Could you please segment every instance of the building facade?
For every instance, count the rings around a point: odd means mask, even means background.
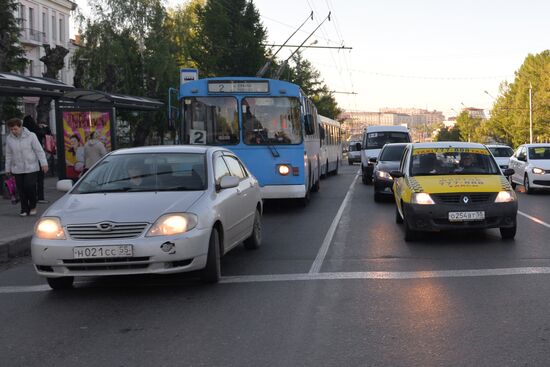
[[[75,49],[72,44],[70,38],[70,18],[71,12],[75,10],[77,6],[74,2],[66,0],[19,0],[16,17],[20,19],[20,25],[21,29],[20,42],[26,53],[27,65],[24,75],[42,77],[46,68],[40,58],[46,55],[43,44],[48,44],[52,48],[57,46],[61,46],[71,51],[65,58],[65,65],[58,75],[58,80],[67,84],[73,85],[74,71],[70,61],[73,55]],[[35,116],[36,106],[38,102],[38,98],[25,97],[23,100],[24,106],[24,113]]]

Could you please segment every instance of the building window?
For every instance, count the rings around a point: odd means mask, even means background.
[[[34,76],[34,62],[33,60],[29,60],[29,74],[30,76]]]
[[[22,4],[21,3],[19,10],[19,17],[22,23],[21,22],[23,29],[25,26],[25,19],[26,21],[25,12],[25,6]]]
[[[42,30],[44,39],[48,38],[47,37],[46,35],[47,33],[47,16],[46,12],[43,12],[42,15]]]
[[[52,16],[52,21],[51,25],[52,27],[52,31],[51,36],[52,34],[52,40],[55,41],[57,37],[56,34],[56,18],[55,14],[53,15]]]
[[[29,8],[29,20],[28,24],[30,31],[31,36],[33,34],[34,34],[35,29],[34,28],[34,9],[30,7]]]
[[[59,39],[60,43],[63,43],[64,41],[64,27],[63,20],[61,17],[59,20]]]

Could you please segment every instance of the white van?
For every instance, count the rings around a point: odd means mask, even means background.
[[[348,143],[348,163],[349,165],[353,165],[355,163],[360,163],[361,161],[361,141],[359,140],[350,140]]]
[[[387,126],[369,126],[364,130],[363,134],[361,156],[362,182],[365,184],[372,184],[372,175],[377,158],[383,146],[388,143],[407,143],[411,142],[411,139],[409,131],[407,127],[398,125],[391,125]]]

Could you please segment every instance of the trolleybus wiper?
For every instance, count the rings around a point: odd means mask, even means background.
[[[257,134],[255,135],[259,135],[263,143],[266,144],[266,145],[270,151],[273,157],[279,157],[280,155],[279,153],[273,144],[269,143],[269,139],[266,140],[266,139],[261,132],[262,131],[257,131]]]

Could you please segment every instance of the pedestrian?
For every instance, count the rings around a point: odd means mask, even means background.
[[[23,126],[36,135],[41,146],[44,150],[45,138],[46,135],[51,135],[51,131],[48,125],[43,123],[37,124],[34,119],[31,115],[26,115],[23,120]],[[36,194],[37,198],[37,202],[42,204],[49,203],[45,200],[44,189],[44,180],[45,176],[44,172],[41,168],[38,170],[37,179],[37,186],[36,184],[37,192]],[[48,159],[45,160],[48,162]]]
[[[38,172],[41,170],[46,173],[48,169],[45,153],[40,144],[36,135],[23,126],[23,121],[18,118],[11,118],[6,123],[10,133],[6,139],[6,160],[5,167],[6,171],[15,177],[17,189],[20,195],[21,209],[20,216],[36,215],[37,194],[36,190]]]
[[[84,147],[84,173],[89,169],[107,153],[105,146],[96,136],[96,131],[90,131],[88,139]]]

